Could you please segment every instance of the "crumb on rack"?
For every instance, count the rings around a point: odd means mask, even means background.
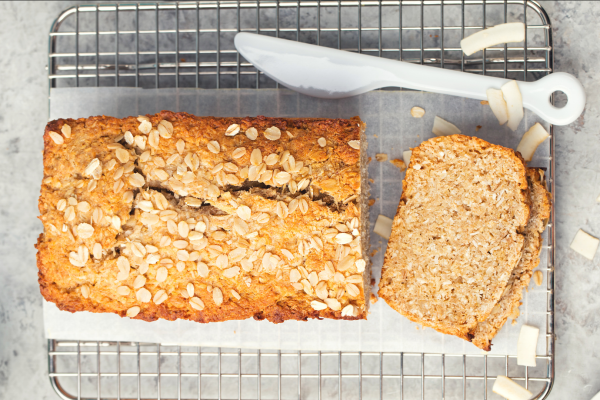
[[[379,162],[384,162],[388,160],[388,155],[385,153],[377,153],[376,156],[376,160]]]
[[[475,131],[476,129],[476,132],[480,130],[482,127],[481,125],[477,125]]]
[[[413,107],[410,112],[413,117],[416,118],[421,118],[425,115],[425,111],[423,108],[419,107]]]
[[[407,167],[404,161],[400,159],[394,159],[390,161],[393,165],[400,169],[401,172],[405,171],[407,168]]]
[[[536,270],[538,271],[535,271],[533,276],[535,284],[538,286],[541,286],[543,282],[543,275],[541,271],[540,270]]]
[[[369,198],[368,204],[369,206],[373,206],[375,204],[376,200],[372,198],[370,200]]]
[[[370,302],[371,304],[375,304],[378,300],[378,297],[372,292],[371,291],[370,298]]]
[[[490,103],[486,100],[483,100],[479,102],[481,103],[479,104],[483,105],[487,105]]]

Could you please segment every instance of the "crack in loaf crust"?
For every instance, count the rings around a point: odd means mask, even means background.
[[[528,286],[534,270],[540,262],[539,257],[542,245],[542,234],[550,218],[551,204],[550,194],[546,189],[543,180],[542,170],[534,168],[527,168],[527,175],[531,204],[531,215],[527,225],[523,232],[525,240],[520,261],[513,271],[506,287],[499,301],[485,321],[478,323],[472,334],[473,336],[472,343],[487,351],[491,350],[491,340],[502,327],[509,317],[516,318],[519,313],[518,307],[522,298],[523,289]]]
[[[210,322],[250,318],[279,322],[312,318],[365,319],[368,307],[368,259],[361,243],[361,201],[361,153],[365,124],[357,117],[349,119],[214,118],[164,111],[155,115],[120,119],[102,116],[83,119],[50,121],[44,133],[44,178],[38,203],[44,228],[36,246],[40,289],[44,298],[66,311],[109,312],[149,321],[161,318]]]
[[[524,162],[513,150],[492,144],[477,138],[460,135],[432,138],[413,149],[409,168],[403,184],[403,193],[394,220],[382,271],[379,294],[393,308],[409,319],[442,332],[470,340],[477,323],[486,319],[502,294],[513,269],[520,259],[524,238],[520,232],[525,228],[529,217],[527,184]]]

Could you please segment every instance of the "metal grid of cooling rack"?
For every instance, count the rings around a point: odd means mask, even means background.
[[[187,2],[80,5],[61,12],[51,29],[49,40],[49,87],[122,86],[145,87],[258,88],[277,87],[276,83],[257,71],[234,50],[233,37],[239,31],[258,33],[411,62],[521,80],[535,80],[553,71],[552,31],[548,16],[538,2],[517,0],[291,1],[240,1]],[[554,215],[553,211],[548,227],[548,264],[544,268],[547,278],[547,354],[538,356],[538,368],[518,367],[513,356],[436,354],[432,353],[291,352],[172,346],[145,343],[48,341],[49,378],[58,395],[64,399],[243,399],[331,398],[468,399],[494,397],[491,390],[496,375],[506,375],[526,386],[540,399],[549,395],[554,379]],[[527,22],[525,44],[497,46],[468,57],[460,50],[460,39],[485,27],[513,21]],[[551,126],[549,188],[554,194],[554,144]]]

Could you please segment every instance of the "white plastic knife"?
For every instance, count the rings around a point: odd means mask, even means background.
[[[310,96],[325,98],[342,98],[356,95],[384,87],[400,87],[483,100],[487,99],[486,90],[490,88],[498,89],[510,80],[415,64],[334,49],[251,33],[238,33],[235,38],[235,45],[240,54],[258,69],[279,83],[291,89]],[[576,120],[584,109],[586,100],[585,90],[576,77],[559,71],[534,82],[517,82],[523,98],[523,106],[552,124],[566,125]],[[562,91],[568,96],[568,102],[563,108],[557,108],[550,103],[550,95],[556,91]]]

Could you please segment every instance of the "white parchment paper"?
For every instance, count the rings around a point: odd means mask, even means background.
[[[428,93],[401,91],[377,91],[346,99],[326,100],[307,97],[287,90],[261,89],[222,90],[107,88],[60,88],[51,90],[50,118],[74,118],[104,115],[119,117],[142,114],[152,114],[162,110],[183,111],[202,116],[246,116],[347,118],[358,115],[367,123],[368,151],[372,161],[369,168],[371,198],[376,200],[370,211],[371,231],[379,213],[393,218],[399,201],[404,174],[389,162],[375,162],[375,153],[386,153],[390,159],[402,158],[402,152],[433,136],[431,132],[434,116],[439,116],[457,125],[464,134],[478,136],[490,142],[515,149],[523,133],[535,122],[545,123],[528,110],[517,132],[499,126],[489,107],[481,105],[479,101]],[[482,350],[458,338],[442,334],[409,321],[394,311],[382,300],[373,305],[367,321],[287,321],[281,324],[251,320],[204,324],[187,321],[163,321],[147,322],[122,318],[113,314],[71,313],[58,310],[55,304],[44,302],[45,333],[48,338],[75,340],[96,340],[158,342],[165,344],[198,345],[213,347],[278,349],[287,350],[384,351],[427,352],[454,354],[481,354]],[[541,328],[537,354],[547,354],[546,335],[546,292],[547,238],[546,234],[540,264],[544,273],[544,283],[539,287],[532,283],[524,297],[517,325],[506,324],[493,341],[492,354],[514,355],[520,326],[524,323]],[[371,247],[374,277],[378,283],[387,241],[371,232]],[[530,166],[549,168],[549,147],[548,140],[538,150]],[[426,109],[425,117],[419,119],[411,117],[410,110],[414,105]]]

